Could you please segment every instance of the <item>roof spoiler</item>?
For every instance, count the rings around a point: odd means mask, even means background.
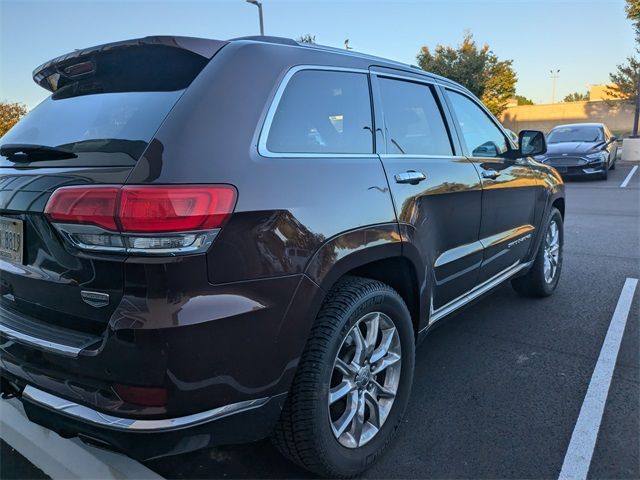
[[[222,41],[189,37],[171,36],[151,36],[142,38],[120,41],[77,50],[55,58],[37,67],[33,72],[33,79],[38,85],[54,93],[63,86],[96,73],[96,59],[102,56],[127,52],[148,50],[155,47],[160,47],[164,50],[183,51],[189,56],[199,57],[205,63],[212,58],[214,54],[228,42]]]

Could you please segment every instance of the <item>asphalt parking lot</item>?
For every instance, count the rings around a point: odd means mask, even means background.
[[[404,423],[395,442],[377,464],[365,474],[364,478],[558,478],[569,447],[584,446],[571,438],[579,418],[590,429],[597,420],[584,405],[602,383],[597,372],[612,351],[605,351],[615,322],[624,330],[591,460],[588,478],[640,478],[640,340],[639,322],[640,292],[636,289],[629,309],[619,309],[626,278],[640,279],[640,170],[628,178],[634,164],[619,163],[617,170],[610,172],[608,181],[573,181],[567,183],[564,263],[559,288],[552,297],[540,300],[521,299],[506,285],[443,324],[418,348],[413,392]],[[250,445],[221,447],[146,463],[145,467],[166,478],[306,478],[310,475],[283,460],[266,440]],[[46,476],[21,455],[39,461],[23,447],[20,454],[1,441],[0,478],[42,477]]]

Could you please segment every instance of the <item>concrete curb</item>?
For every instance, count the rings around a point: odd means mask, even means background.
[[[20,402],[15,400],[0,400],[0,437],[33,464],[53,479],[104,479],[108,478],[121,479],[162,479],[157,474],[143,465],[123,455],[86,445],[77,439],[64,439],[55,433],[28,420]]]

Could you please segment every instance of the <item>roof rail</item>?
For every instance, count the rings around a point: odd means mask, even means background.
[[[247,36],[232,38],[227,41],[241,41],[243,40],[270,43],[286,45],[295,46],[299,46],[299,43],[292,39],[284,37],[270,36],[262,36],[257,35],[253,36]]]

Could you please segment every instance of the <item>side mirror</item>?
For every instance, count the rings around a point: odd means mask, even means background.
[[[526,156],[544,155],[547,151],[547,145],[545,136],[543,132],[532,130],[524,130],[519,133],[519,155],[523,157]]]

